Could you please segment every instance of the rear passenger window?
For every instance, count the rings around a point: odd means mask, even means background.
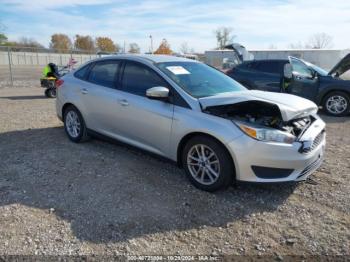
[[[90,64],[89,64],[85,66],[80,69],[76,72],[75,71],[74,76],[80,79],[84,80],[87,72],[90,66]]]
[[[115,87],[116,79],[116,75],[118,70],[119,62],[117,61],[105,61],[103,62],[97,62],[90,71],[88,79],[88,81],[97,85],[113,88]]]
[[[267,73],[278,74],[280,74],[282,71],[280,67],[280,63],[277,61],[270,61],[268,62],[258,62],[255,68],[255,70]]]
[[[123,78],[123,87],[125,91],[130,93],[142,96],[146,96],[146,90],[153,87],[160,86],[164,86],[164,87],[168,86],[166,82],[156,73],[151,69],[143,65],[136,63],[131,62],[127,62],[125,66]]]

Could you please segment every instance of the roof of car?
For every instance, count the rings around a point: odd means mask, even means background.
[[[167,55],[162,55],[134,54],[117,54],[119,55],[115,55],[107,56],[100,59],[127,59],[139,61],[141,60],[155,63],[170,62],[196,62],[196,61],[182,57],[179,57]]]
[[[288,62],[288,59],[258,59],[254,60],[246,61],[247,63],[252,62]]]

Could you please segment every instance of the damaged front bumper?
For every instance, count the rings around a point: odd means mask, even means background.
[[[276,182],[299,181],[304,180],[318,168],[322,163],[326,145],[325,124],[317,115],[315,120],[297,141],[292,144],[288,144],[271,142],[263,142],[255,140],[245,135],[243,135],[227,144],[227,146],[234,160],[236,169],[236,178],[238,181],[257,182]]]

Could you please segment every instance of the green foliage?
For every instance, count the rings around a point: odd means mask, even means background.
[[[6,35],[2,33],[0,33],[0,44],[3,45],[7,43],[8,39]]]
[[[72,47],[72,43],[70,39],[67,35],[63,34],[53,34],[51,37],[50,48],[52,48],[62,53],[68,52]]]
[[[97,37],[96,40],[96,46],[100,51],[109,52],[114,52],[118,51],[118,46],[114,44],[114,42],[108,37]]]
[[[95,50],[95,44],[91,36],[87,35],[85,36],[77,35],[75,36],[74,47],[78,50],[82,50],[92,52],[96,51]]]
[[[132,53],[140,53],[140,46],[139,48],[138,44],[134,43],[131,43],[129,46],[129,51],[127,52]]]

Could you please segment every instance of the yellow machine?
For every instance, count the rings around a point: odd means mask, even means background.
[[[51,63],[44,67],[43,71],[43,75],[40,79],[41,87],[46,88],[45,92],[45,96],[47,97],[54,98],[56,97],[56,82],[59,76],[58,72],[57,67],[55,64]]]

